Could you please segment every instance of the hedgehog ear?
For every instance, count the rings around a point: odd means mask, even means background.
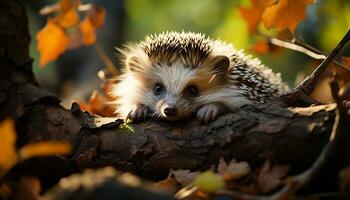
[[[230,59],[226,56],[225,56],[219,55],[221,56],[217,56],[213,58],[212,63],[213,63],[212,65],[212,69],[214,72],[225,73],[228,69],[230,65]]]
[[[141,71],[141,63],[139,59],[134,55],[131,55],[126,58],[125,63],[128,69],[133,72],[137,72]]]

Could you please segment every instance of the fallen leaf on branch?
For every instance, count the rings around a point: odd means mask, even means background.
[[[198,172],[192,172],[189,170],[172,170],[171,169],[170,174],[173,175],[177,182],[183,186],[189,185],[191,183],[195,180],[200,173]]]
[[[55,60],[63,53],[64,53],[68,46],[68,42],[69,40],[63,29],[51,20],[49,20],[46,25],[42,30],[38,32],[36,38],[38,42],[37,47],[38,50],[40,54],[40,66],[42,67],[48,63]]]
[[[101,95],[95,90],[94,90],[91,95],[87,104],[84,103],[80,100],[77,101],[77,102],[80,106],[82,110],[88,111],[90,113],[96,114],[100,116],[106,117],[110,117],[115,116],[115,109],[112,105],[108,104],[109,101],[107,97]]]
[[[238,162],[238,163],[233,159],[228,165],[225,161],[225,160],[221,158],[218,166],[218,170],[219,174],[221,174],[224,180],[234,180],[242,178],[244,176],[245,176],[250,173],[251,170],[249,164],[246,162]]]
[[[267,28],[274,27],[279,31],[280,31],[287,28],[292,32],[294,32],[299,22],[303,20],[306,14],[306,9],[308,5],[309,4],[313,4],[317,1],[313,0],[279,0],[277,4],[271,6],[266,8],[263,13],[262,16],[262,20]]]
[[[261,169],[258,175],[257,180],[258,187],[261,192],[262,193],[266,193],[270,192],[278,187],[282,183],[281,179],[285,177],[287,174],[289,170],[289,166],[283,165],[275,165],[271,166],[270,160],[266,160]]]
[[[209,170],[199,174],[196,178],[193,184],[204,190],[210,192],[210,191],[214,191],[218,189],[224,188],[225,184],[224,181],[220,175],[213,172],[214,171]]]

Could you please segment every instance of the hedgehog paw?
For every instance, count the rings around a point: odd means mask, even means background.
[[[140,122],[146,120],[149,116],[149,108],[147,106],[143,105],[136,105],[130,112],[127,117],[127,119],[131,119],[134,122]]]
[[[216,119],[220,114],[224,112],[225,108],[222,104],[217,103],[213,103],[211,104],[207,104],[200,108],[199,109],[197,112],[197,117],[198,121],[202,124],[207,124],[212,121]]]

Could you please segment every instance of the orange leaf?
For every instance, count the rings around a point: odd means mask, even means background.
[[[80,23],[79,27],[83,37],[83,43],[86,45],[90,45],[96,42],[96,33],[95,28],[92,23],[90,19],[89,18],[86,18]]]
[[[315,3],[316,0],[279,0],[278,3],[270,7],[267,7],[264,11],[262,15],[262,20],[267,28],[269,28],[273,26],[279,31],[280,31],[287,28],[292,32],[294,32],[299,22],[304,19],[306,12],[307,5]]]
[[[16,135],[14,123],[11,119],[7,119],[0,123],[0,150],[1,154],[0,159],[0,176],[7,171],[13,166],[17,163],[18,159],[18,154],[17,156],[15,145],[16,139]]]
[[[53,22],[54,21],[49,20],[46,25],[42,30],[37,33],[36,38],[38,41],[37,48],[40,54],[40,66],[42,67],[49,62],[56,60],[66,49],[68,45],[68,38],[62,28]]]
[[[95,28],[99,28],[100,27],[104,24],[105,18],[105,10],[101,7],[94,5],[90,12],[88,14],[92,24]]]
[[[60,3],[60,8],[59,8],[61,12],[65,12],[64,13],[74,8],[77,8],[80,3],[81,5],[81,1],[79,0],[61,0]]]
[[[270,46],[268,42],[266,40],[262,40],[257,42],[252,46],[252,50],[256,53],[259,54],[263,54],[268,53],[270,48],[269,46]]]
[[[79,16],[76,10],[74,9],[70,9],[70,10],[64,13],[58,17],[58,21],[60,25],[64,28],[68,28],[76,25],[79,21]]]
[[[251,6],[252,7],[248,8],[239,7],[239,11],[242,17],[246,22],[248,25],[248,30],[249,34],[251,34],[255,32],[258,25],[261,19],[261,16],[266,6],[268,6],[272,5],[275,1],[276,0],[251,0]]]
[[[61,154],[67,154],[71,151],[71,147],[70,144],[62,142],[52,141],[43,141],[45,142],[40,142],[26,145],[20,149],[20,156],[22,160],[27,159],[33,157],[43,156],[47,156]]]

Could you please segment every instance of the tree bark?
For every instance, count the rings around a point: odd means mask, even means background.
[[[276,163],[291,165],[292,173],[300,172],[310,166],[319,154],[330,135],[335,115],[335,104],[313,106],[302,108],[284,108],[281,98],[269,104],[245,106],[221,117],[208,125],[201,125],[194,120],[177,123],[150,121],[138,124],[124,124],[121,120],[115,119],[98,118],[86,112],[81,111],[77,104],[73,104],[70,111],[59,105],[59,100],[42,90],[35,80],[31,68],[32,61],[28,55],[29,36],[25,12],[18,0],[0,1],[0,62],[1,66],[0,103],[0,118],[11,117],[15,119],[18,137],[17,146],[22,146],[27,143],[45,140],[60,140],[72,143],[73,149],[71,155],[31,159],[15,169],[20,172],[39,176],[44,185],[49,186],[68,174],[88,168],[94,168],[106,166],[114,166],[117,170],[131,171],[143,177],[154,179],[164,178],[171,168],[178,169],[204,170],[217,163],[221,157],[229,160],[234,158],[247,162],[254,167],[269,158]],[[113,121],[109,123],[103,123],[107,120]]]

